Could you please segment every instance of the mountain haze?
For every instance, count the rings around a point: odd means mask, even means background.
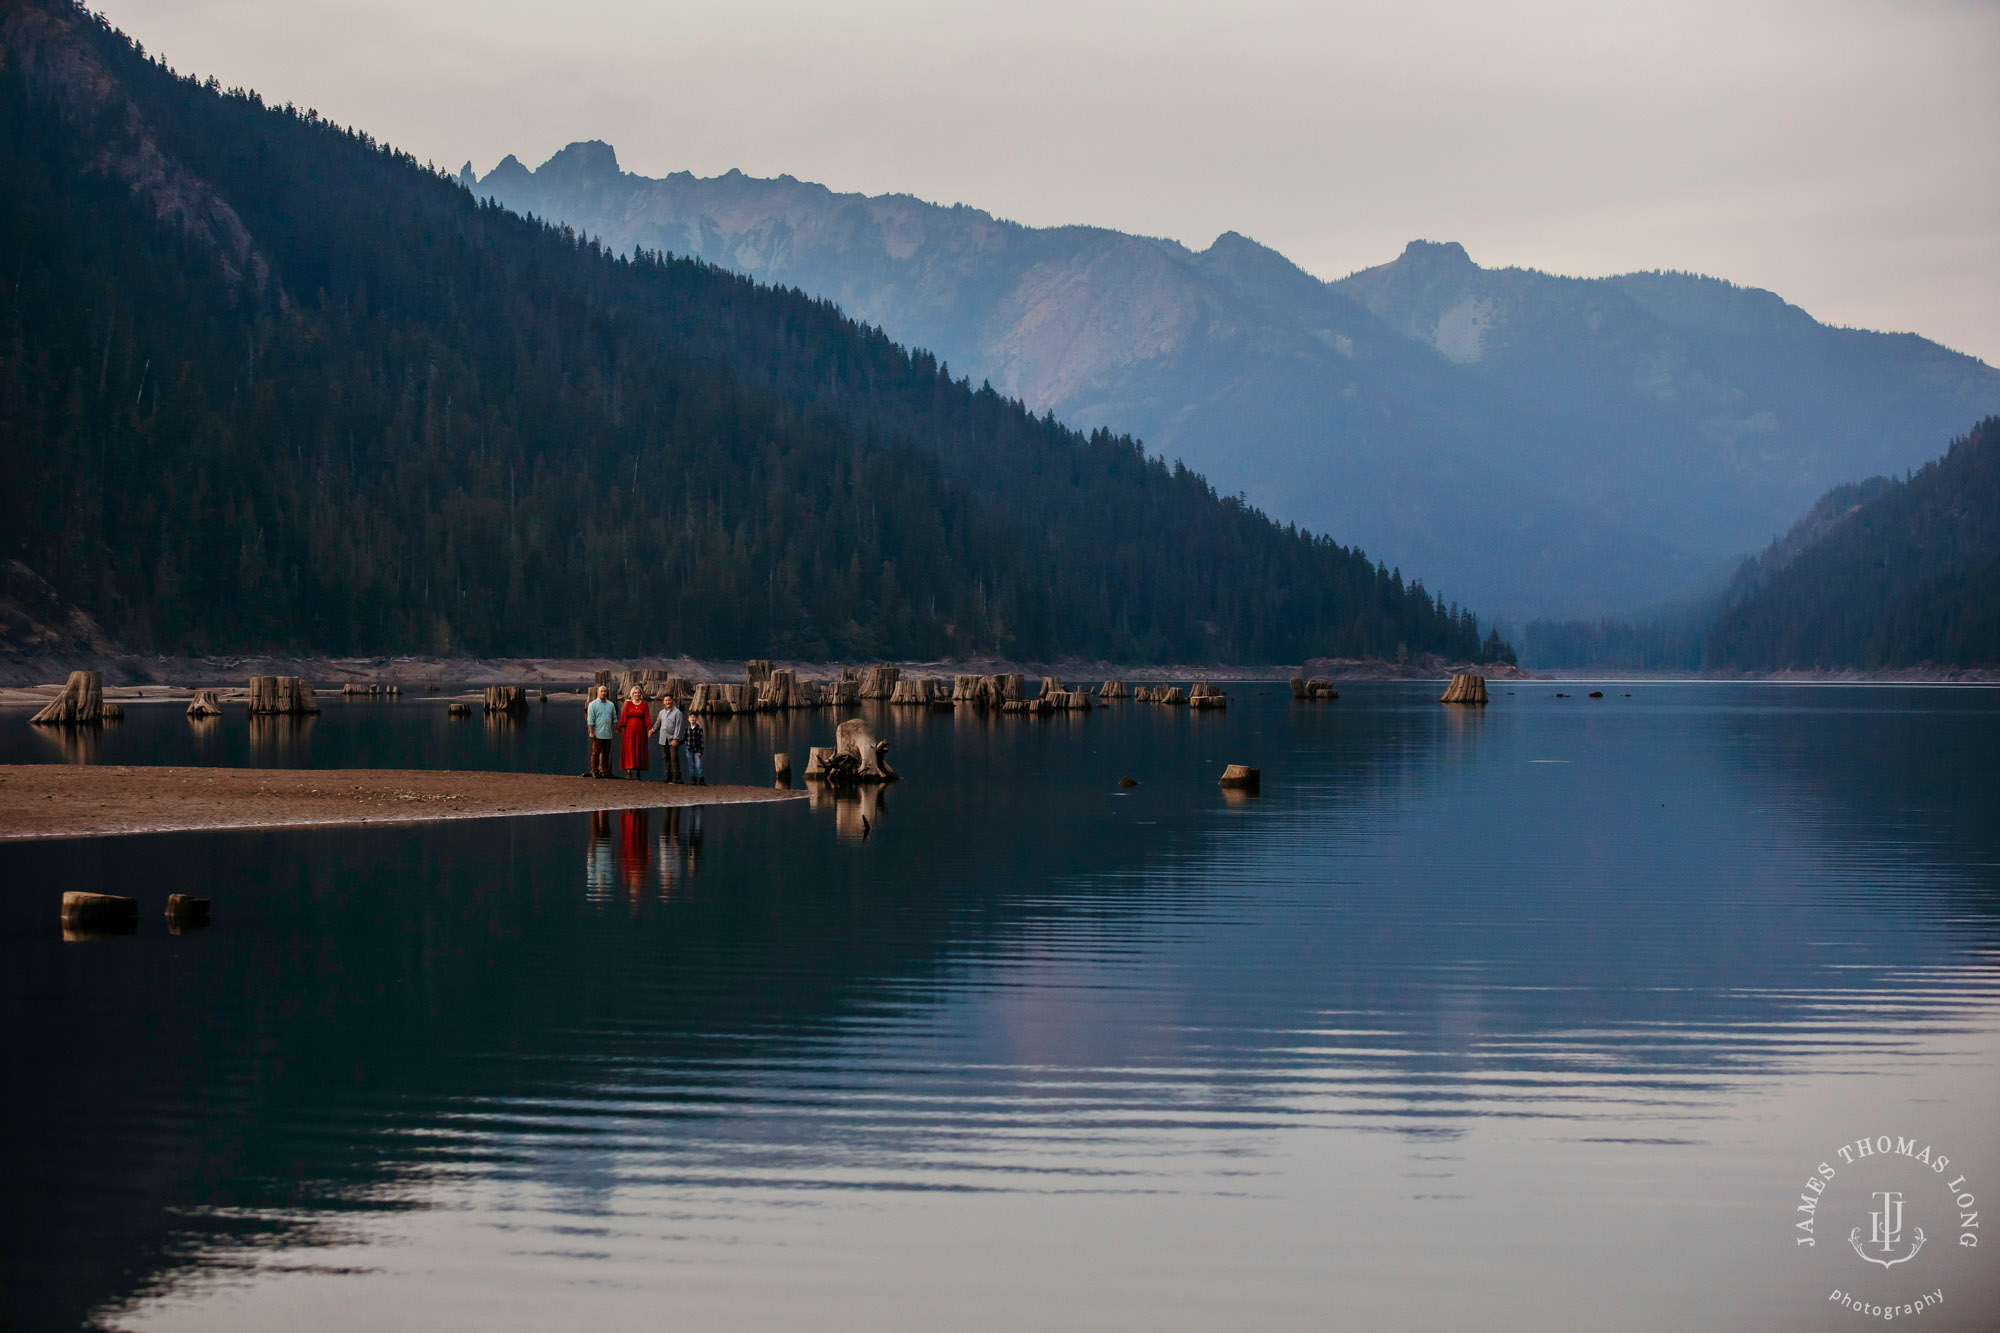
[[[689,255],[833,300],[851,314],[1028,404],[1084,426],[1128,430],[1277,516],[1325,531],[1506,613],[1575,613],[1632,608],[1674,595],[1769,541],[1829,487],[1853,476],[1906,469],[1971,421],[2000,408],[2000,371],[1921,339],[1825,327],[1772,294],[1693,275],[1654,273],[1591,280],[1477,266],[1459,245],[1415,242],[1395,261],[1328,284],[1234,232],[1198,252],[1171,241],[1082,226],[1027,228],[962,205],[947,208],[900,195],[863,197],[784,177],[648,178],[622,173],[608,144],[575,143],[532,171],[512,157],[466,184],[518,211],[569,223],[623,251],[635,245]]]
[[[1109,431],[1082,434],[968,383],[818,301],[686,258],[614,254],[570,231],[523,220],[370,137],[250,92],[182,78],[67,0],[16,0],[0,11],[0,237],[12,279],[0,292],[0,550],[22,626],[70,606],[132,649],[837,656],[1082,655],[1126,660],[1297,661],[1319,653],[1506,652],[1467,612],[1326,538],[1286,529]]]

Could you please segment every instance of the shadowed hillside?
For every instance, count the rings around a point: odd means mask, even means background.
[[[1108,430],[1083,435],[903,349],[825,303],[651,251],[618,256],[570,231],[524,221],[373,139],[300,109],[175,75],[88,13],[58,0],[35,0],[0,16],[0,247],[15,271],[0,308],[0,433],[12,482],[0,504],[5,551],[130,649],[656,653],[939,656],[990,651],[1037,657],[1297,661],[1324,652],[1478,654],[1482,641],[1472,616],[1330,539],[1285,528]]]

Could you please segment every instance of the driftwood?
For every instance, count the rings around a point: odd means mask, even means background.
[[[1483,705],[1489,703],[1485,677],[1469,673],[1457,673],[1452,676],[1450,684],[1439,702],[1448,703]]]
[[[899,776],[886,762],[887,743],[876,740],[867,721],[859,717],[842,721],[837,729],[835,753],[828,765],[850,758],[854,761],[853,778],[858,781],[895,781]]]
[[[1260,772],[1256,769],[1241,765],[1231,764],[1226,767],[1219,781],[1219,785],[1229,789],[1253,791],[1260,789]]]
[[[222,711],[214,689],[201,689],[196,692],[186,710],[187,716],[195,718],[209,718],[221,716]]]
[[[287,676],[254,676],[249,679],[248,710],[251,715],[317,714],[320,710],[310,685],[300,678]]]
[[[98,724],[105,719],[105,707],[102,696],[102,677],[99,671],[80,670],[71,672],[62,692],[31,719],[32,724],[70,726]]]

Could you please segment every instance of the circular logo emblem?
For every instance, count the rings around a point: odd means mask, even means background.
[[[1981,1227],[1976,1193],[1968,1174],[1928,1141],[1884,1133],[1843,1144],[1824,1157],[1808,1176],[1793,1210],[1794,1247],[1821,1256],[1836,1281],[1826,1300],[1857,1312],[1887,1320],[1942,1307],[1947,1298],[1944,1279],[1955,1256],[1978,1249]]]

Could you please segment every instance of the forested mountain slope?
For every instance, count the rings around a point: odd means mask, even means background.
[[[1509,615],[1622,611],[1667,598],[1780,532],[1826,488],[1853,477],[1914,467],[1967,422],[2000,409],[2000,371],[1919,338],[1828,328],[1772,294],[1686,274],[1640,274],[1588,280],[1477,266],[1458,245],[1415,242],[1396,261],[1329,284],[1233,232],[1199,252],[1170,241],[1087,227],[1024,228],[968,206],[941,207],[902,195],[862,197],[791,179],[643,177],[621,172],[609,145],[580,142],[531,171],[512,157],[469,185],[517,210],[568,222],[612,243],[684,253],[815,294],[1066,421],[1128,430],[1281,518],[1329,530]]]
[[[572,233],[525,221],[367,137],[300,110],[178,76],[64,0],[21,0],[0,13],[0,278],[0,441],[11,483],[0,500],[0,556],[18,559],[129,647],[140,649],[914,655],[1000,651],[1026,657],[1295,661],[1318,653],[1479,652],[1474,618],[1328,539],[1285,528],[1105,430],[1086,436],[959,379],[826,304],[688,260],[613,253]]]
[[[1706,644],[1706,665],[1747,670],[1889,668],[1919,665],[2000,666],[2000,417],[1986,419],[1945,454],[1903,481],[1879,478],[1836,491],[1763,559],[1747,567]]]

